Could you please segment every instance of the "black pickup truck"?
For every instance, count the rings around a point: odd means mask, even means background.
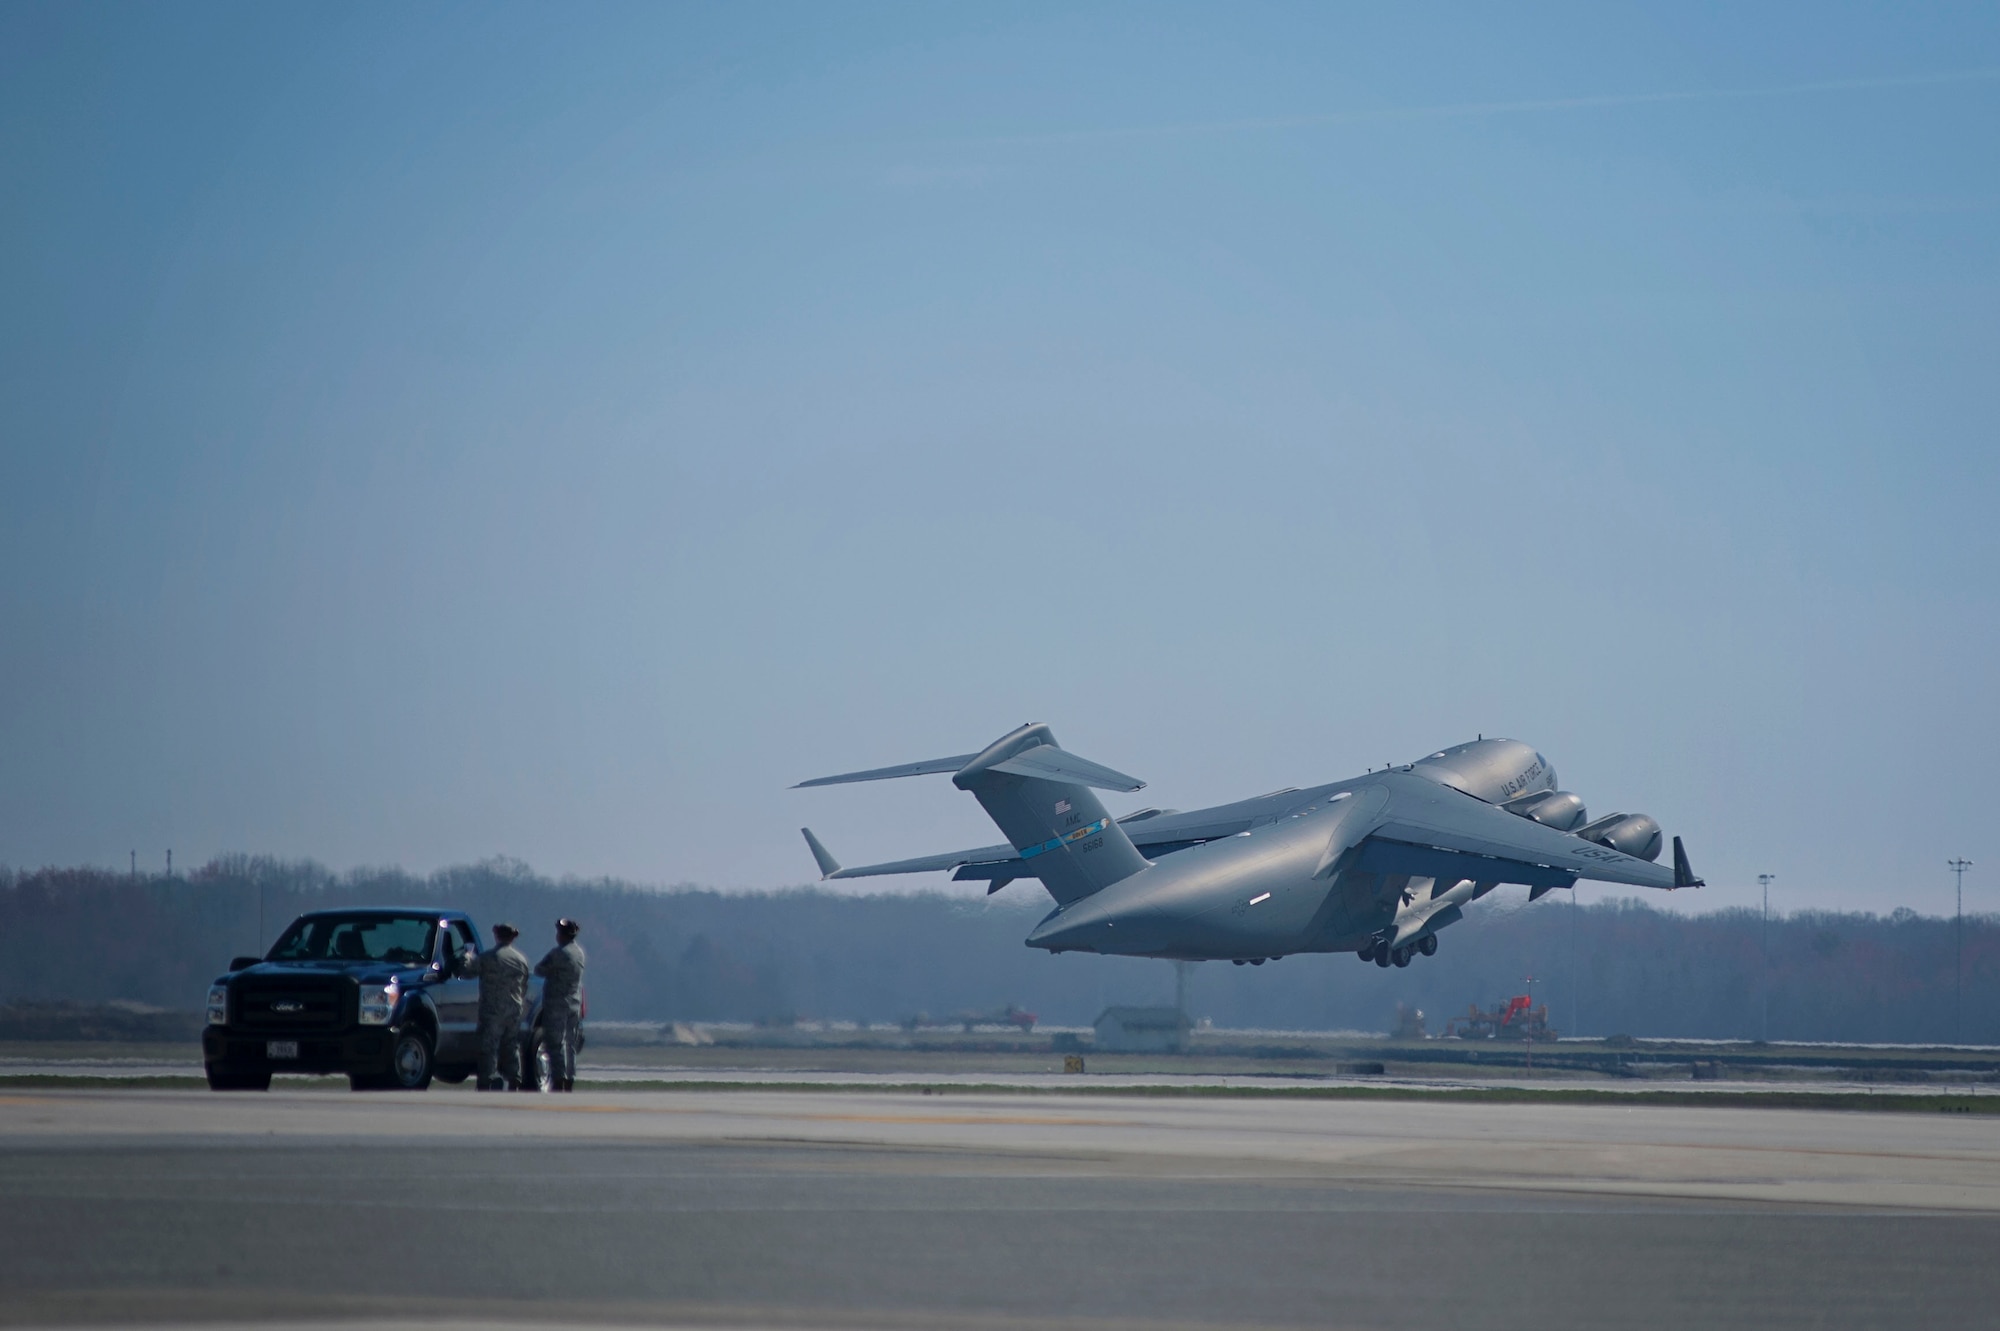
[[[459,954],[479,948],[479,931],[463,912],[414,908],[359,908],[308,913],[293,921],[264,958],[240,957],[209,988],[203,1050],[208,1082],[214,1090],[267,1090],[275,1072],[347,1075],[354,1090],[423,1090],[434,1078],[458,1083],[477,1073],[478,982],[460,975]],[[541,980],[535,979],[521,1027],[524,1080],[533,1089],[548,1086],[548,1060],[540,1032]]]

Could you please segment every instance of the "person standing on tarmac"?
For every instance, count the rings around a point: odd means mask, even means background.
[[[534,974],[544,978],[542,1021],[545,1041],[549,1052],[551,1091],[573,1092],[575,1054],[582,1016],[581,984],[587,958],[576,940],[580,928],[575,921],[566,917],[556,922],[557,945],[534,966]]]
[[[469,950],[462,960],[460,974],[479,979],[479,1010],[478,1015],[479,1059],[478,1090],[519,1090],[521,1079],[520,1026],[527,999],[531,968],[524,955],[512,945],[519,932],[509,923],[493,925],[494,950],[474,955]]]

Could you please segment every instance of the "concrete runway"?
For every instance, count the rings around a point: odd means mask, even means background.
[[[0,1092],[0,1320],[12,1324],[160,1321],[281,1324],[335,1318],[438,1327],[449,1321],[737,1326],[1019,1327],[1160,1325],[1374,1327],[1858,1327],[1989,1324],[2000,1287],[2000,1123],[1990,1118],[1708,1108],[794,1092],[646,1092],[494,1097],[444,1088],[422,1095]]]

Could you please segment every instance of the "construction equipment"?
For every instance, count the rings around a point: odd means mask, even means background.
[[[1537,1040],[1554,1041],[1559,1033],[1548,1024],[1547,1004],[1535,1008],[1529,995],[1518,995],[1502,1001],[1489,1010],[1482,1010],[1475,1002],[1466,1016],[1454,1018],[1449,1022],[1445,1033],[1447,1038],[1478,1039]]]

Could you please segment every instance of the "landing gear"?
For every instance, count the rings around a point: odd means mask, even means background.
[[[1372,961],[1379,967],[1407,967],[1416,955],[1430,956],[1436,953],[1438,945],[1436,935],[1429,934],[1414,942],[1400,947],[1392,948],[1386,939],[1378,938],[1372,940],[1357,952],[1357,956],[1363,963]]]

